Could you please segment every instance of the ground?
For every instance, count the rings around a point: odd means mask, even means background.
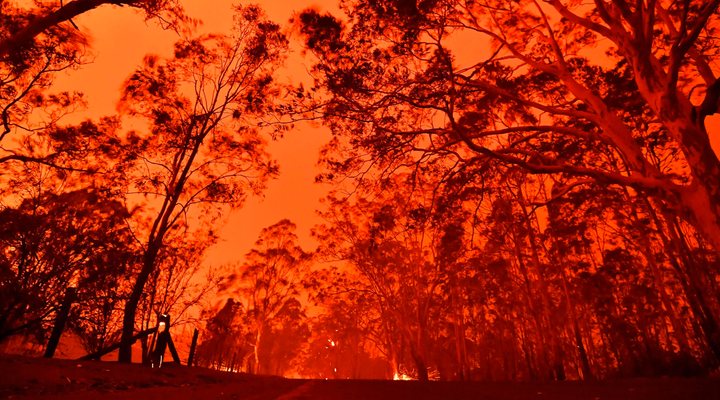
[[[96,362],[33,358],[14,356],[0,356],[0,399],[76,399],[80,400],[149,399],[179,400],[192,399],[276,399],[280,400],[303,399],[341,399],[345,400],[366,399],[449,399],[512,400],[530,399],[575,400],[616,400],[720,399],[720,378],[662,378],[591,382],[533,383],[495,383],[367,381],[340,380],[335,381],[297,380],[266,376],[227,373],[198,368],[191,368],[169,365],[160,369],[151,369],[137,364],[123,365],[111,362]]]

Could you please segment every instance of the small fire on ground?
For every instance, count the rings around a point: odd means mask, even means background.
[[[404,381],[413,380],[413,378],[403,373],[398,373],[396,372],[393,377],[393,380],[402,380]]]

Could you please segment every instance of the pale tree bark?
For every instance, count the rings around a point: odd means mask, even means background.
[[[717,297],[714,293],[709,293],[699,276],[702,267],[696,260],[677,226],[677,217],[664,212],[662,219],[655,210],[655,206],[648,200],[646,203],[651,216],[658,227],[658,233],[665,245],[671,265],[676,272],[679,281],[682,286],[693,316],[691,321],[698,322],[698,334],[708,346],[714,357],[716,362],[720,361],[720,325],[716,316],[709,304],[709,299]]]
[[[542,318],[546,326],[545,330],[549,333],[550,349],[552,350],[551,359],[551,369],[554,380],[564,381],[566,378],[564,367],[564,356],[560,339],[562,327],[557,325],[551,318],[550,311],[552,304],[548,286],[542,266],[539,249],[540,245],[536,233],[537,220],[534,225],[530,222],[537,217],[537,214],[529,212],[526,197],[523,191],[524,182],[519,179],[516,183],[517,187],[516,200],[519,206],[523,223],[527,232],[527,240],[531,255],[533,269],[533,273],[537,276],[538,288],[540,293],[542,312]]]
[[[698,36],[716,10],[720,0],[714,0],[701,5],[696,17],[690,20],[686,14],[679,28],[672,25],[672,19],[659,1],[639,2],[634,12],[624,0],[609,2],[594,0],[601,21],[576,14],[560,0],[546,0],[555,10],[579,29],[586,29],[612,42],[631,68],[638,92],[681,150],[690,171],[689,183],[681,183],[659,171],[645,156],[643,149],[635,139],[630,128],[596,91],[577,79],[569,66],[564,48],[543,8],[535,4],[544,26],[532,30],[543,30],[542,38],[548,46],[547,54],[540,58],[522,47],[527,45],[518,36],[512,41],[494,18],[489,21],[478,19],[471,15],[457,20],[451,26],[481,33],[501,44],[506,56],[541,72],[554,76],[573,97],[588,107],[584,110],[545,103],[513,93],[479,77],[456,72],[451,65],[447,66],[455,75],[455,84],[473,87],[518,102],[531,109],[559,117],[588,121],[599,128],[603,134],[598,139],[613,148],[630,170],[628,174],[602,170],[591,166],[566,165],[537,153],[539,161],[529,161],[508,149],[491,149],[479,144],[474,139],[515,133],[544,132],[545,126],[513,126],[495,131],[469,132],[455,122],[452,114],[448,115],[452,130],[471,150],[526,169],[533,173],[559,173],[590,177],[602,183],[612,183],[647,191],[674,205],[676,211],[693,224],[716,249],[720,249],[720,162],[711,147],[704,123],[705,117],[720,110],[720,84],[705,58],[695,46]],[[678,75],[682,65],[689,62],[694,65],[707,90],[701,105],[693,107],[687,94],[678,88]],[[656,6],[673,37],[669,66],[663,65],[653,51],[654,32],[659,26],[655,17]],[[589,142],[592,138],[591,133],[556,125],[553,132]]]
[[[467,355],[467,350],[465,330],[464,305],[460,299],[456,274],[453,270],[449,275],[450,293],[450,313],[453,319],[453,326],[455,341],[455,355],[457,364],[457,373],[458,379],[463,381],[470,380],[470,370],[468,366]]]
[[[638,233],[639,243],[636,244],[646,264],[649,268],[654,286],[654,290],[657,294],[660,300],[660,310],[669,321],[673,329],[674,338],[678,343],[681,354],[692,354],[688,340],[686,330],[678,316],[674,306],[665,289],[664,277],[656,260],[655,255],[649,234],[638,229]],[[632,203],[631,194],[625,189],[625,195],[630,203],[629,215],[634,225],[638,227],[642,226],[637,206]]]
[[[261,320],[257,329],[254,346],[254,353],[253,351],[255,364],[254,373],[259,375],[262,371],[260,362],[261,361],[260,356],[260,348],[263,335],[263,329],[262,325],[263,323]]]
[[[592,20],[574,13],[559,0],[548,0],[550,4],[564,17],[612,41],[632,68],[633,76],[641,96],[681,149],[690,170],[691,181],[685,185],[677,185],[666,179],[667,183],[659,187],[665,194],[665,199],[674,204],[684,217],[690,221],[716,249],[720,249],[720,161],[711,147],[705,124],[706,116],[720,111],[720,80],[716,77],[705,58],[696,47],[696,41],[710,19],[716,13],[720,0],[714,0],[701,4],[696,17],[690,20],[686,9],[677,28],[661,1],[638,2],[634,12],[620,7],[625,1],[607,3],[603,0],[595,0],[595,5],[602,22]],[[678,78],[682,65],[689,62],[694,65],[705,85],[706,93],[700,106],[693,106],[688,97],[678,86]],[[664,28],[672,37],[668,66],[663,65],[653,52],[654,30],[658,27]],[[646,172],[628,163],[634,173]],[[664,24],[658,24],[655,17],[656,12]],[[688,0],[682,3],[685,8],[691,6]]]

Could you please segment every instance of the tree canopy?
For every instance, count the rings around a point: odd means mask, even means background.
[[[318,60],[314,70],[317,88],[330,96],[320,114],[338,136],[345,136],[344,150],[336,161],[329,157],[329,165],[340,172],[360,169],[372,162],[391,172],[398,164],[438,162],[455,169],[478,169],[489,162],[517,165],[532,173],[553,175],[560,193],[589,182],[625,186],[648,193],[692,222],[711,244],[720,248],[720,232],[717,184],[720,163],[710,144],[705,123],[706,116],[718,111],[718,81],[710,64],[718,52],[716,2],[653,2],[597,1],[592,6],[560,1],[483,2],[471,1],[429,1],[416,3],[399,1],[344,1],[350,19],[345,22],[312,10],[299,15],[307,47]],[[478,56],[467,58],[468,51]]]

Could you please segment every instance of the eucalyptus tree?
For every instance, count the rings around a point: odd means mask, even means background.
[[[428,380],[430,371],[437,371],[437,356],[448,340],[452,340],[458,369],[463,370],[465,327],[460,316],[463,311],[458,277],[463,261],[463,227],[461,221],[465,216],[459,208],[444,202],[441,196],[431,190],[435,176],[398,175],[375,184],[374,190],[360,193],[352,199],[342,197],[339,192],[329,197],[328,208],[323,214],[326,224],[315,231],[322,244],[321,252],[347,264],[347,271],[336,280],[337,291],[352,294],[350,299],[370,310],[376,322],[372,328],[379,350],[385,355],[393,375],[399,375],[402,366],[412,370],[420,380]],[[445,332],[447,326],[451,326],[452,333]],[[460,371],[452,371],[460,377],[464,374]]]
[[[249,193],[260,193],[268,179],[277,173],[277,167],[264,150],[265,141],[258,127],[258,119],[272,102],[275,95],[273,75],[283,57],[287,42],[278,25],[267,21],[259,7],[236,7],[233,31],[226,35],[209,35],[176,43],[174,56],[166,60],[153,56],[146,57],[142,66],[129,77],[125,84],[119,109],[123,115],[146,121],[148,129],[129,133],[127,137],[131,162],[126,168],[128,201],[145,210],[132,222],[143,251],[141,266],[135,276],[130,294],[124,309],[122,344],[119,359],[127,363],[131,357],[131,343],[136,321],[136,311],[150,277],[160,266],[168,240],[181,240],[195,230],[210,232],[213,224],[225,208],[240,206]]]
[[[278,328],[282,328],[283,322],[289,330],[294,319],[296,323],[303,311],[299,300],[304,278],[308,274],[311,254],[306,252],[297,244],[296,225],[286,218],[261,230],[253,248],[246,254],[244,263],[240,265],[237,271],[228,277],[225,283],[227,290],[235,294],[241,301],[251,322],[251,330],[253,339],[254,373],[268,373],[267,368],[271,364],[270,353],[273,345],[266,340],[266,335],[278,334]]]
[[[93,129],[92,125],[105,126],[118,123],[109,119],[98,122],[85,122],[74,129],[60,126],[65,116],[82,110],[86,105],[84,95],[78,91],[51,92],[54,78],[61,72],[80,68],[91,60],[87,55],[91,46],[85,34],[72,22],[72,18],[103,5],[128,6],[143,11],[147,18],[156,20],[165,28],[171,28],[184,34],[189,34],[195,22],[187,16],[177,0],[75,0],[64,3],[37,0],[23,2],[9,0],[0,2],[0,163],[38,163],[69,171],[98,172],[98,165],[83,165],[82,161],[87,155],[88,138],[99,139],[97,134],[104,135],[103,129]],[[120,145],[110,131],[105,144],[105,152],[119,149]]]
[[[229,298],[222,307],[207,318],[203,338],[197,349],[197,365],[217,369],[233,369],[237,363],[242,368],[245,360],[253,353],[251,346],[253,342],[252,333],[250,329],[250,322],[245,307],[233,298]]]

